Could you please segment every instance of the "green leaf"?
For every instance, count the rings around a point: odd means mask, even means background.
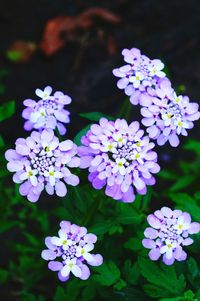
[[[2,284],[6,282],[8,278],[9,274],[8,271],[4,270],[5,269],[0,269],[0,283]]]
[[[16,221],[4,220],[6,221],[1,221],[0,226],[0,233],[6,232],[7,231],[17,225],[17,222]]]
[[[142,244],[141,239],[130,237],[132,238],[130,238],[125,242],[124,247],[133,251],[139,251],[143,249],[143,248]]]
[[[196,299],[194,293],[190,290],[187,291],[187,293],[186,291],[182,297],[170,298],[166,298],[159,300],[162,301],[197,301],[200,299]]]
[[[158,177],[160,177],[167,180],[177,180],[177,176],[178,178],[177,174],[172,171],[168,170],[163,170],[165,169],[161,170],[158,174]]]
[[[189,139],[186,144],[185,146],[184,144],[184,149],[194,151],[199,157],[200,155],[200,141],[196,140]]]
[[[195,259],[191,257],[187,260],[186,264],[187,262],[187,266],[190,274],[191,274],[192,278],[193,279],[197,277],[199,273],[198,266],[198,265]]]
[[[175,191],[181,190],[187,187],[195,180],[195,176],[190,175],[186,175],[182,177],[181,177],[176,181],[174,185],[171,186],[170,190],[174,192]]]
[[[122,224],[140,224],[143,219],[144,219],[144,215],[139,212],[134,208],[132,203],[130,204],[122,203],[124,202],[120,202],[116,204],[118,205],[117,206],[116,211],[117,211],[116,220],[117,221]]]
[[[10,101],[6,103],[4,103],[4,104],[0,106],[0,122],[5,120],[11,117],[15,112],[15,101]]]
[[[102,220],[104,221],[97,223],[93,225],[90,229],[91,232],[97,235],[101,235],[104,234],[109,231],[111,226],[113,225],[113,221],[109,220],[111,221],[107,220],[109,221]]]
[[[60,286],[59,285],[56,289],[56,292],[53,300],[56,301],[63,301],[68,299],[66,293],[65,295],[65,290]]]
[[[94,280],[98,282],[102,285],[109,286],[114,285],[118,280],[119,282],[120,276],[120,271],[116,265],[113,261],[108,261],[110,262],[104,262],[99,268],[98,266],[97,273],[98,271],[99,275],[94,275]]]
[[[178,277],[175,270],[174,266],[166,266],[162,265],[160,268],[156,263],[144,258],[140,257],[138,261],[143,277],[147,279],[150,284],[145,284],[144,288],[147,294],[151,297],[166,297],[167,295],[176,296],[180,295],[183,291],[185,287],[185,279],[183,275],[183,274]]]
[[[138,282],[140,275],[140,269],[138,263],[139,262],[135,262],[133,265],[131,261],[131,259],[130,261],[129,259],[125,261],[124,268],[123,268],[125,280],[129,283],[133,285],[137,285],[138,283]]]
[[[4,147],[5,145],[5,143],[2,136],[0,136],[0,148]]]
[[[186,193],[170,193],[169,196],[175,203],[179,205],[179,209],[181,209],[190,213],[195,220],[195,221],[200,222],[200,207],[197,205],[196,200]]]
[[[74,141],[75,144],[79,146],[81,145],[81,139],[85,134],[86,136],[86,134],[89,130],[92,124],[89,124],[80,131],[79,132],[75,137],[73,141]]]
[[[95,121],[97,122],[101,119],[99,118],[103,118],[103,117],[108,119],[109,120],[114,120],[114,118],[113,117],[103,113],[99,112],[90,112],[88,113],[84,113],[78,114],[82,117],[87,119],[91,121]]]

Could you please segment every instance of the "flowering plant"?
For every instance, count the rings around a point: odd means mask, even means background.
[[[36,93],[40,100],[25,99],[22,116],[25,120],[24,129],[31,132],[28,137],[16,139],[15,149],[8,149],[0,138],[0,150],[7,160],[7,169],[4,161],[2,178],[0,176],[0,187],[3,191],[2,198],[2,232],[13,230],[12,240],[3,251],[17,253],[20,259],[9,263],[8,271],[0,268],[0,282],[11,281],[21,287],[19,292],[11,292],[23,301],[66,300],[74,301],[107,300],[174,300],[199,300],[200,296],[199,252],[200,212],[198,187],[200,162],[200,143],[196,140],[187,140],[184,149],[195,152],[196,156],[193,163],[174,160],[170,154],[170,148],[165,151],[159,147],[168,141],[173,148],[179,145],[179,135],[187,136],[187,130],[194,127],[193,121],[198,120],[200,116],[198,105],[189,101],[188,97],[177,94],[165,73],[163,63],[158,59],[151,60],[137,49],[123,49],[124,59],[127,65],[113,70],[114,75],[121,78],[117,84],[130,98],[130,102],[140,108],[140,121],[134,121],[135,117],[127,118],[133,107],[128,107],[125,102],[115,118],[99,112],[84,113],[80,115],[91,122],[80,131],[72,141],[64,136],[67,131],[65,124],[69,123],[69,113],[64,107],[72,101],[70,97],[58,91],[52,95],[52,89],[49,85],[44,90],[36,89]],[[0,120],[5,120],[4,115],[10,117],[14,112],[14,102],[8,102],[0,111]],[[16,188],[12,185],[6,187],[8,171],[13,172],[13,180],[16,184]],[[58,221],[61,221],[58,236],[49,236],[56,232]],[[180,148],[173,151],[175,156],[179,157]],[[57,271],[58,279],[50,272]],[[43,190],[53,197],[48,199]],[[45,237],[46,249],[42,243]],[[170,169],[169,164],[177,166]],[[48,286],[39,284],[48,282]],[[146,218],[149,225],[146,229]],[[48,261],[48,269],[44,261]],[[40,200],[39,204],[32,204]]]

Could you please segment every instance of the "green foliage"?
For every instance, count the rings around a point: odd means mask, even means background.
[[[95,281],[99,282],[101,285],[110,286],[116,284],[120,279],[120,271],[116,264],[114,262],[110,261],[111,262],[105,262],[99,267],[97,271],[99,275],[96,275],[93,277]]]
[[[18,185],[14,186],[10,176],[7,171],[4,153],[7,147],[1,134],[0,139],[0,189],[1,193],[0,212],[1,216],[0,233],[5,240],[5,247],[1,248],[3,261],[0,271],[0,282],[5,288],[10,287],[9,295],[10,299],[5,296],[3,300],[42,301],[90,301],[117,300],[130,301],[134,300],[143,301],[159,300],[164,301],[195,301],[200,300],[200,260],[199,256],[200,242],[200,235],[194,235],[195,244],[186,248],[189,259],[185,262],[178,262],[172,266],[166,266],[159,261],[153,263],[147,256],[148,251],[142,245],[143,233],[147,225],[145,216],[165,205],[174,208],[178,208],[190,213],[194,221],[200,222],[200,191],[199,187],[200,175],[200,142],[196,140],[189,140],[183,148],[182,152],[191,158],[191,162],[184,160],[176,161],[177,167],[171,168],[165,165],[159,174],[159,185],[149,188],[145,196],[137,195],[134,202],[127,204],[116,201],[106,196],[103,190],[98,191],[92,188],[87,179],[87,173],[77,169],[76,173],[81,179],[81,184],[76,187],[69,187],[67,196],[61,199],[56,197],[50,198],[45,194],[37,204],[30,203],[18,194]],[[67,220],[87,227],[88,231],[98,235],[98,241],[95,245],[94,253],[103,254],[104,260],[103,266],[91,267],[91,275],[88,280],[82,281],[72,276],[66,284],[59,281],[56,274],[48,270],[47,263],[41,259],[41,251],[45,248],[44,238],[49,235],[56,235],[60,220]],[[0,120],[3,121],[14,113],[14,102],[8,102],[0,107]],[[81,116],[93,122],[98,122],[100,117],[113,118],[99,112],[81,114]],[[129,105],[131,104],[127,101],[123,105],[118,116],[128,118],[130,114]],[[77,134],[74,140],[80,146],[82,136],[89,130],[92,123]]]
[[[15,112],[15,101],[9,101],[0,106],[0,122],[1,122],[11,117]]]
[[[144,285],[144,289],[147,294],[151,297],[157,297],[155,298],[162,297],[173,296],[177,296],[184,291],[186,285],[184,276],[182,273],[179,277],[177,274],[174,265],[172,266],[168,266],[162,265],[158,266],[158,264],[147,259],[140,257],[138,263],[139,261],[139,265],[141,273],[144,278],[148,280],[149,283]]]
[[[86,135],[87,132],[90,128],[92,124],[90,124],[88,125],[81,130],[75,137],[74,139],[74,143],[78,145],[79,147],[81,144],[81,138],[85,135]]]
[[[100,119],[101,118],[103,117],[108,119],[109,120],[114,120],[114,118],[113,117],[106,114],[104,114],[100,112],[90,112],[88,113],[81,113],[80,116],[89,120],[92,121],[98,122]]]

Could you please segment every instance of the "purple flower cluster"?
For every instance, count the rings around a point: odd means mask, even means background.
[[[130,102],[135,105],[136,105],[142,101],[141,97],[148,95],[153,88],[160,82],[161,83],[166,74],[161,70],[164,68],[164,64],[160,60],[156,59],[152,60],[146,56],[141,54],[140,50],[136,48],[129,49],[125,49],[121,52],[124,57],[124,62],[129,63],[119,68],[114,69],[113,73],[115,76],[120,78],[117,83],[118,89],[124,89],[126,95],[130,96]]]
[[[183,212],[180,210],[172,210],[167,207],[162,207],[161,210],[158,210],[148,216],[147,221],[151,227],[146,228],[144,234],[146,238],[142,241],[143,247],[150,249],[149,255],[150,259],[155,261],[159,259],[163,254],[163,262],[167,265],[172,265],[175,260],[180,261],[186,260],[187,256],[186,252],[181,247],[190,245],[194,242],[189,236],[189,234],[194,234],[200,232],[200,224],[196,222],[191,222],[191,217],[189,213]]]
[[[68,167],[79,167],[80,159],[76,156],[77,152],[77,146],[70,140],[66,140],[62,142],[55,136],[53,130],[45,129],[41,133],[33,131],[30,136],[25,139],[23,138],[17,138],[15,145],[16,145],[15,149],[6,150],[5,156],[8,161],[7,167],[9,171],[14,172],[13,181],[21,184],[19,190],[21,195],[26,196],[30,202],[36,202],[39,198],[42,191],[45,189],[48,194],[53,195],[55,190],[56,194],[61,197],[65,196],[67,192],[66,184],[75,186],[79,184],[79,179],[76,175],[72,174]]]
[[[66,128],[62,123],[70,123],[69,115],[70,115],[69,111],[65,110],[64,106],[71,103],[71,99],[68,95],[64,95],[62,92],[58,91],[51,95],[53,89],[48,85],[44,90],[36,89],[36,95],[41,98],[39,101],[31,100],[33,99],[28,99],[24,100],[24,104],[26,107],[22,113],[23,118],[27,120],[24,125],[25,130],[30,131],[33,129],[41,130],[44,129],[53,129],[53,130],[57,128],[60,134],[63,135],[66,133]]]
[[[158,145],[163,145],[169,140],[170,145],[174,147],[178,146],[179,142],[179,135],[187,136],[187,130],[194,127],[193,121],[200,119],[199,105],[196,103],[190,103],[188,96],[177,96],[173,89],[169,86],[164,87],[159,85],[151,96],[146,97],[146,103],[143,103],[144,108],[141,108],[141,113],[144,118],[142,120],[142,124],[146,126],[148,134],[151,139],[156,140]]]
[[[99,254],[93,254],[89,253],[94,249],[94,244],[97,240],[96,235],[88,233],[86,228],[78,226],[67,221],[62,221],[60,224],[60,229],[58,233],[58,237],[46,237],[45,242],[48,249],[42,251],[42,258],[49,261],[48,266],[50,270],[58,272],[58,276],[61,281],[68,281],[71,272],[75,276],[83,280],[89,279],[90,274],[90,270],[86,264],[93,266],[100,266],[103,262],[103,257]]]
[[[93,124],[85,136],[83,136],[81,141],[83,145],[78,148],[78,153],[81,159],[80,166],[82,168],[89,168],[89,180],[95,189],[100,189],[106,186],[105,194],[115,199],[125,202],[130,202],[134,201],[135,195],[134,187],[138,194],[146,194],[146,185],[155,185],[155,178],[151,175],[160,171],[160,169],[157,163],[157,154],[152,150],[154,147],[154,143],[150,142],[148,137],[144,136],[144,131],[139,128],[139,122],[132,122],[129,126],[125,119],[118,119],[115,121],[109,121],[105,118],[101,118],[98,124]]]

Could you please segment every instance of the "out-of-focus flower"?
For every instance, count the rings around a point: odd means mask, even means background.
[[[28,131],[35,129],[39,130],[46,129],[53,129],[53,130],[57,128],[60,134],[63,135],[66,133],[66,127],[62,124],[70,122],[69,116],[70,114],[68,110],[65,110],[64,106],[71,103],[71,99],[68,95],[64,95],[62,92],[58,91],[51,95],[53,89],[48,85],[44,90],[36,89],[36,95],[41,98],[39,101],[36,101],[31,99],[27,99],[23,102],[26,107],[22,113],[22,117],[27,120],[24,125],[24,129]]]
[[[94,249],[94,245],[97,240],[96,235],[88,233],[86,228],[71,223],[67,221],[62,221],[60,224],[60,229],[58,233],[58,237],[55,236],[51,237],[46,237],[45,242],[48,249],[43,250],[41,254],[42,258],[49,261],[48,266],[50,270],[58,272],[58,276],[61,281],[68,281],[71,272],[75,277],[85,280],[89,278],[90,274],[90,270],[86,264],[93,266],[100,266],[103,262],[103,257],[99,254],[91,254],[90,252]]]
[[[165,74],[162,70],[164,68],[164,64],[158,59],[151,60],[146,56],[141,54],[140,50],[136,48],[130,49],[125,49],[121,52],[124,57],[124,62],[129,63],[121,67],[114,69],[113,73],[115,76],[120,78],[117,83],[118,89],[124,89],[126,95],[130,96],[130,102],[135,105],[136,105],[144,100],[140,99],[147,96],[152,93],[150,92],[159,84],[157,83],[163,82],[163,77],[165,79],[163,84],[170,85],[169,80],[165,78]]]
[[[196,103],[190,103],[188,96],[177,96],[175,92],[169,87],[163,91],[161,87],[159,87],[154,91],[154,95],[151,99],[151,103],[143,105],[147,107],[141,108],[141,113],[144,118],[142,120],[142,124],[146,126],[148,134],[151,139],[157,140],[158,145],[164,145],[168,140],[171,146],[176,147],[180,143],[178,135],[188,136],[187,130],[194,127],[193,121],[200,119],[199,105]]]
[[[159,259],[163,255],[162,259],[165,264],[169,265],[173,264],[175,260],[180,261],[186,260],[187,256],[186,252],[181,247],[190,245],[194,242],[188,235],[193,234],[200,232],[200,224],[196,222],[191,222],[191,217],[189,213],[178,210],[172,210],[167,207],[162,207],[161,210],[158,210],[148,216],[147,221],[151,227],[146,228],[144,234],[146,238],[142,241],[144,247],[150,249],[149,258],[154,261]]]
[[[45,129],[41,133],[34,131],[31,134],[28,138],[17,138],[15,145],[16,145],[15,149],[6,150],[5,156],[8,161],[7,167],[9,171],[14,172],[13,181],[21,184],[19,190],[21,195],[26,196],[30,202],[36,202],[39,198],[42,191],[45,189],[48,194],[53,195],[55,190],[56,194],[61,197],[65,196],[67,192],[66,184],[75,186],[79,184],[79,178],[70,171],[69,167],[79,167],[80,159],[76,156],[77,152],[77,146],[70,140],[66,140],[62,142],[55,136],[53,130]]]
[[[151,150],[154,148],[154,143],[150,142],[148,136],[143,136],[144,131],[139,128],[139,122],[132,122],[129,126],[125,119],[117,119],[115,122],[109,121],[105,118],[101,118],[99,124],[94,124],[87,133],[81,140],[83,145],[78,148],[78,153],[81,159],[80,168],[89,168],[89,180],[95,189],[100,189],[106,186],[105,194],[113,198],[125,202],[130,202],[134,201],[135,195],[135,190],[140,194],[146,194],[146,185],[155,185],[155,179],[152,174],[157,173],[160,169],[157,163],[157,153]]]

